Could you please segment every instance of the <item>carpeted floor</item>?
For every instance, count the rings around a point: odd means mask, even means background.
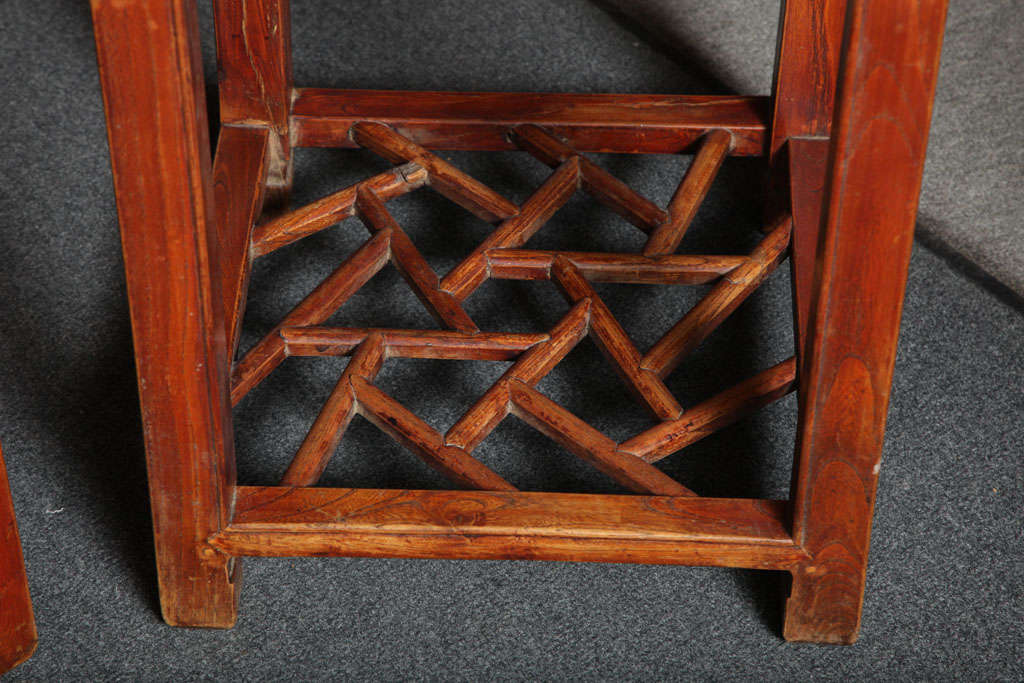
[[[0,318],[0,431],[19,518],[40,635],[39,650],[10,680],[379,679],[1022,679],[1024,671],[1024,569],[1021,455],[1024,451],[1024,312],[1018,287],[1024,251],[1019,223],[1020,134],[1007,125],[1020,115],[1019,68],[996,58],[1021,34],[1012,3],[956,2],[951,14],[932,148],[909,283],[876,513],[861,641],[852,648],[788,645],[779,636],[778,576],[746,571],[620,565],[334,559],[246,560],[240,622],[233,631],[175,630],[159,620],[129,326],[90,20],[84,2],[0,3],[0,78],[8,135],[0,171]],[[719,92],[768,90],[777,2],[750,11],[745,3],[635,2],[567,0],[320,2],[293,0],[296,81],[341,87]],[[666,470],[708,495],[786,496],[796,407],[791,397],[664,463]],[[278,478],[345,362],[292,360],[238,407],[236,425],[241,480],[267,484]],[[688,404],[783,358],[792,347],[788,279],[784,267],[669,382]],[[350,222],[261,261],[254,275],[243,345],[249,345],[363,239],[365,230]],[[379,382],[430,423],[443,430],[501,369],[500,364],[412,361],[388,366]],[[524,489],[618,490],[543,437],[511,419],[479,451],[486,461]],[[645,422],[591,344],[585,343],[540,388],[617,440]],[[743,253],[757,240],[759,168],[748,160],[729,161],[683,250]],[[356,421],[324,478],[331,485],[440,487],[443,481],[365,422]],[[438,271],[473,244],[488,227],[423,190],[393,204],[396,215]],[[547,329],[565,306],[550,284],[488,284],[468,302],[482,328]],[[581,196],[530,244],[606,250],[639,246],[636,230]],[[700,292],[608,285],[599,291],[641,345],[652,342]],[[429,317],[390,269],[338,313],[344,324],[430,325]],[[383,166],[365,153],[303,150],[297,161],[296,201],[316,198]],[[451,154],[451,161],[520,201],[547,173],[521,154]],[[599,162],[659,203],[666,202],[686,164],[680,159],[601,157]],[[939,230],[962,220],[1003,246],[988,261]],[[516,306],[496,312],[493,301],[515,287]],[[385,312],[375,307],[375,295],[402,293]],[[973,108],[981,91],[1006,102]],[[711,62],[717,49],[729,49],[733,60]]]

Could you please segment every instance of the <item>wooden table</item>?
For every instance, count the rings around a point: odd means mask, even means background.
[[[235,622],[241,557],[308,555],[648,562],[785,570],[792,576],[783,626],[786,639],[850,644],[858,635],[872,515],[895,351],[946,9],[946,0],[809,0],[784,2],[772,96],[619,95],[341,91],[292,86],[288,0],[215,0],[222,132],[211,161],[193,0],[92,0],[131,307],[164,618],[173,625],[228,627]],[[786,501],[704,498],[652,464],[795,389],[800,413],[792,492]],[[235,479],[232,408],[289,356],[352,356],[279,486],[239,486]],[[685,410],[662,381],[788,256],[794,285],[796,327],[793,357]],[[367,226],[369,239],[256,345],[234,359],[252,261],[355,215]],[[766,210],[765,237],[750,254],[690,256],[675,254],[722,161],[730,155],[762,156],[772,172],[775,195]],[[472,456],[474,448],[509,414],[527,422],[618,482],[632,494],[600,495],[525,492]],[[658,421],[652,428],[617,444],[536,390],[537,383],[586,335],[594,339],[625,384]],[[438,433],[373,383],[384,361],[396,357],[515,360],[508,370],[446,434]],[[314,486],[355,413],[365,417],[454,482],[450,491],[337,489]],[[496,226],[482,244],[447,274],[434,273],[387,209],[387,201],[426,186]],[[650,235],[640,254],[532,251],[526,241],[576,192],[584,192]],[[644,353],[634,345],[591,285],[594,281],[681,285],[715,282],[708,295]],[[527,334],[480,331],[462,305],[487,278],[556,282],[567,304],[556,327]],[[432,330],[324,327],[324,320],[387,263],[395,265],[439,324]],[[396,167],[295,210],[287,210],[294,148],[365,147]],[[524,150],[552,168],[551,176],[520,206],[444,161],[435,150]],[[667,208],[658,207],[590,160],[587,152],[696,154]]]

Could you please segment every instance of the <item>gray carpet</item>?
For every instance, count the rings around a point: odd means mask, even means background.
[[[240,622],[233,631],[173,630],[159,620],[126,299],[89,16],[82,2],[0,4],[7,153],[0,160],[0,304],[0,430],[22,532],[40,636],[36,657],[10,674],[11,680],[378,679],[1021,679],[1024,675],[1024,576],[1020,457],[1024,449],[1024,310],[1010,280],[950,238],[930,237],[963,212],[981,237],[1012,226],[1022,213],[1007,197],[1021,136],[1003,125],[1019,103],[971,109],[975,127],[942,122],[967,112],[964,93],[1004,94],[1020,70],[995,59],[1020,26],[1010,3],[954,2],[935,130],[959,129],[962,145],[933,141],[921,218],[922,236],[912,260],[876,514],[861,642],[850,649],[786,644],[780,639],[777,575],[744,571],[620,565],[379,560],[246,560]],[[295,59],[297,82],[352,87],[721,92],[767,88],[777,5],[767,2],[752,21],[745,3],[720,3],[699,12],[668,11],[669,2],[636,2],[624,17],[608,2],[534,0],[341,3],[294,1]],[[792,397],[664,462],[666,470],[708,495],[785,496],[795,420]],[[279,476],[345,361],[291,360],[249,397],[236,412],[240,478],[247,483],[271,483]],[[792,346],[786,274],[782,268],[671,380],[671,388],[688,404],[784,357]],[[347,223],[263,260],[256,269],[243,344],[248,346],[364,238],[359,224]],[[480,448],[482,458],[523,488],[618,491],[612,484],[533,431],[510,419]],[[437,428],[445,428],[499,371],[500,364],[395,361],[379,382]],[[646,422],[587,341],[540,388],[616,439]],[[683,251],[743,252],[756,240],[759,167],[748,160],[728,161]],[[443,481],[364,422],[356,421],[324,478],[331,485],[440,487]],[[425,190],[393,204],[397,217],[439,271],[475,242],[487,226]],[[565,308],[550,284],[490,283],[469,301],[470,314],[485,328],[546,329]],[[530,244],[595,249],[637,248],[638,232],[581,196]],[[606,286],[599,291],[641,345],[653,341],[702,290]],[[393,270],[386,270],[335,318],[348,324],[424,325],[430,321]],[[383,166],[365,153],[303,151],[298,158],[296,199],[313,199]],[[518,201],[544,177],[545,169],[519,154],[452,154],[451,160]],[[679,159],[603,157],[598,161],[658,202],[665,203],[686,163]],[[1019,233],[997,254],[1009,270],[1021,256]],[[954,175],[968,148],[978,151],[970,173]],[[374,295],[401,293],[385,312],[374,308]],[[516,295],[511,309],[496,312],[493,302],[511,289]],[[725,48],[739,58],[714,64],[708,51]],[[983,213],[986,195],[1007,211]]]

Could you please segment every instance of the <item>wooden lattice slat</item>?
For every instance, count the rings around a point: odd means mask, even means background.
[[[427,171],[430,186],[449,199],[488,222],[508,219],[518,213],[518,207],[483,184],[459,170],[447,162],[381,124],[369,122],[362,122],[353,126],[351,134],[354,141],[361,146],[370,149],[395,163],[414,162]]]
[[[372,237],[246,355],[235,368],[232,397],[236,402],[287,356],[353,356],[284,475],[284,486],[315,485],[355,413],[362,415],[459,486],[489,490],[515,490],[511,484],[470,454],[509,414],[514,414],[634,492],[668,496],[691,496],[695,493],[650,465],[791,391],[796,382],[793,358],[685,411],[662,379],[766,278],[786,253],[791,231],[789,216],[781,218],[749,256],[673,255],[733,141],[727,130],[710,130],[676,191],[668,211],[664,211],[538,125],[521,125],[509,132],[515,143],[555,170],[520,208],[387,126],[371,122],[355,122],[351,128],[352,141],[402,165],[256,228],[254,252],[263,254],[357,214]],[[619,445],[533,388],[588,334],[637,400],[645,406],[660,423]],[[443,435],[372,383],[387,357],[515,361]],[[388,200],[427,184],[485,220],[503,222],[444,277],[440,279],[386,207]],[[651,234],[642,255],[528,250],[524,246],[580,188]],[[480,331],[461,304],[489,278],[553,281],[565,295],[571,310],[550,330],[539,335]],[[645,355],[640,352],[592,286],[591,281],[675,285],[717,281],[711,291]],[[444,330],[324,327],[319,326],[389,260]]]
[[[372,334],[362,342],[346,367],[291,463],[281,482],[282,486],[308,486],[316,483],[340,442],[345,430],[356,413],[357,403],[356,393],[352,383],[354,376],[373,381],[384,362],[386,349],[383,337],[379,334]]]
[[[663,377],[670,373],[683,359],[691,351],[709,336],[771,273],[786,254],[791,232],[791,219],[785,215],[753,251],[748,261],[724,277],[711,291],[656,343],[644,358],[641,366]]]
[[[648,257],[672,254],[678,247],[704,199],[722,163],[731,150],[732,138],[728,131],[719,129],[709,132],[703,140],[700,148],[674,194],[668,208],[668,219],[654,230],[644,248],[643,254]]]
[[[510,383],[510,397],[515,415],[629,489],[639,493],[669,496],[691,496],[695,494],[659,470],[630,454],[619,451],[615,442],[588,425],[582,420],[530,387],[519,381]]]
[[[466,299],[488,276],[486,252],[492,249],[521,246],[566,203],[579,186],[579,162],[574,159],[569,159],[559,167],[539,189],[525,202],[520,213],[504,223],[487,237],[475,251],[441,280],[441,288],[461,300]]]
[[[423,459],[426,463],[458,484],[472,488],[501,491],[515,491],[515,487],[510,484],[461,448],[447,444],[443,437],[398,402],[365,380],[354,376],[352,380],[356,392],[359,412],[379,428]]]
[[[252,249],[254,255],[259,256],[267,254],[279,248],[324,229],[354,214],[360,188],[370,190],[383,201],[392,199],[426,185],[428,178],[427,171],[418,165],[411,163],[393,169],[348,187],[280,217],[260,225],[254,230]]]
[[[533,125],[523,125],[515,128],[512,134],[515,143],[549,166],[556,166],[574,159],[578,160],[583,189],[599,201],[644,231],[651,231],[664,222],[667,217],[666,212],[615,177],[539,126]]]

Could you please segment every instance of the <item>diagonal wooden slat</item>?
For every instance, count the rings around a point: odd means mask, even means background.
[[[578,269],[563,257],[557,257],[552,267],[552,275],[569,301],[573,303],[587,300],[591,302],[590,332],[603,354],[638,400],[643,403],[654,416],[663,420],[676,419],[682,412],[682,408],[658,376],[640,367],[641,355],[617,320]]]
[[[260,225],[255,228],[252,239],[253,256],[265,255],[302,238],[313,234],[354,215],[359,189],[371,190],[382,202],[393,199],[426,185],[428,178],[427,171],[415,163],[409,163],[369,178]]]
[[[512,491],[518,490],[482,463],[471,456],[463,449],[446,444],[442,436],[394,399],[362,378],[352,377],[352,383],[358,402],[358,412],[380,429],[417,455],[427,464],[442,474],[462,485],[483,490]]]
[[[567,202],[579,187],[579,162],[575,159],[569,159],[557,169],[523,205],[518,215],[506,221],[486,238],[469,256],[456,266],[441,280],[440,287],[460,301],[465,300],[488,276],[487,251],[498,247],[517,247],[522,245]]]
[[[583,189],[603,204],[628,220],[643,231],[650,232],[668,219],[666,212],[543,128],[530,124],[516,126],[510,135],[516,144],[546,164],[553,167],[575,158],[579,159]]]
[[[684,357],[712,333],[765,279],[785,256],[791,233],[791,218],[785,215],[753,251],[748,261],[724,278],[695,306],[654,345],[643,359],[641,367],[664,377],[677,367]]]
[[[218,256],[212,266],[219,275],[226,323],[227,349],[229,362],[234,357],[246,301],[246,294],[252,259],[250,244],[253,229],[263,205],[268,169],[268,129],[259,127],[244,127],[224,125],[220,131],[213,169],[214,204],[216,213]]]
[[[620,444],[619,449],[653,463],[717,431],[747,415],[755,410],[784,396],[796,389],[796,358],[790,358],[685,411],[678,419],[664,422]]]
[[[508,219],[518,213],[516,205],[475,179],[383,124],[364,121],[352,126],[350,134],[354,142],[395,163],[413,162],[427,170],[429,185],[447,198],[484,220],[490,222]]]
[[[427,358],[431,359],[504,361],[515,360],[524,352],[549,340],[548,334],[496,333],[470,333],[442,330],[409,330],[378,328],[345,328],[308,326],[282,328],[280,333],[285,342],[289,356],[342,356],[351,353],[370,336],[378,335],[383,339],[389,358]]]
[[[590,301],[581,301],[576,304],[549,333],[549,340],[533,347],[521,356],[502,376],[449,430],[445,436],[446,443],[458,446],[470,452],[509,414],[509,382],[516,380],[528,385],[536,384],[576,346],[588,332],[591,306]]]
[[[732,147],[732,136],[727,130],[718,129],[709,132],[702,140],[700,148],[676,190],[668,208],[668,220],[654,230],[643,250],[644,256],[652,257],[672,254],[678,247],[704,199],[725,158],[729,155]]]
[[[310,486],[316,484],[341,441],[343,435],[356,412],[356,394],[351,382],[353,376],[373,381],[385,360],[386,348],[381,334],[372,334],[361,344],[349,362],[288,468],[281,482],[281,486]]]
[[[368,241],[327,278],[309,295],[292,310],[277,326],[252,348],[236,366],[232,374],[231,399],[233,404],[237,404],[245,395],[286,358],[286,345],[280,334],[281,329],[287,327],[319,324],[328,318],[350,297],[388,262],[390,236],[389,232],[380,232]]]
[[[449,293],[438,289],[439,279],[404,231],[372,190],[361,188],[358,193],[357,206],[358,213],[371,232],[386,232],[391,234],[391,260],[422,303],[441,326],[465,332],[476,332],[478,328],[455,298]]]
[[[534,389],[518,381],[512,381],[509,386],[513,414],[626,487],[638,493],[669,496],[695,496],[696,494],[656,468],[632,454],[620,452],[613,441]]]

